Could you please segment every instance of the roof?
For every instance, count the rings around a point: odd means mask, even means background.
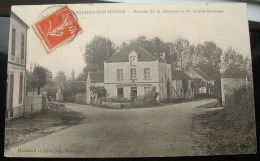
[[[62,88],[65,89],[70,89],[75,88],[82,89],[86,89],[86,82],[84,81],[64,81],[60,82],[62,83]]]
[[[139,43],[135,42],[132,43],[120,51],[116,54],[113,55],[105,61],[108,63],[113,62],[129,62],[129,54],[133,51],[135,51],[137,53],[138,57],[138,61],[154,61],[158,60],[161,61],[163,60],[157,57],[153,54],[147,51],[145,46]]]
[[[19,23],[20,21],[20,25],[21,23],[25,28],[26,26],[26,30],[27,29],[31,28],[18,16],[12,11],[11,12],[11,17],[15,18]]]
[[[102,71],[98,72],[89,72],[90,83],[104,83],[104,72],[100,72]]]
[[[246,78],[246,77],[251,75],[245,70],[241,70],[241,69],[237,67],[235,68],[228,68],[221,74],[221,78]]]
[[[172,78],[175,80],[192,80],[192,78],[187,75],[187,74],[180,70],[172,70]]]
[[[214,79],[212,78],[204,72],[199,68],[193,68],[194,71],[207,81],[214,81]]]

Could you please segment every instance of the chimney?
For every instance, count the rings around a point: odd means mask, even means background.
[[[110,55],[112,54],[111,51],[111,42],[112,41],[108,40],[106,45],[107,51],[107,59],[112,56]]]

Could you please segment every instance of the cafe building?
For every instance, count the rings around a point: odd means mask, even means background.
[[[104,63],[104,85],[107,91],[108,97],[119,97],[130,98],[131,94],[136,98],[141,97],[154,87],[156,87],[156,91],[160,94],[156,101],[161,101],[169,98],[170,90],[166,87],[171,84],[172,79],[171,70],[171,65],[166,63],[164,54],[160,54],[160,56],[156,56],[156,54],[151,53],[146,50],[146,47],[139,43],[134,42],[123,49],[117,53],[112,55],[109,49],[107,53],[108,59]]]

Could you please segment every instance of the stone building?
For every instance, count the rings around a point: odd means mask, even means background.
[[[226,98],[228,95],[232,95],[235,89],[237,89],[243,86],[253,85],[252,79],[252,75],[250,74],[245,70],[237,68],[227,68],[221,75],[221,87],[222,101],[222,105],[225,105],[226,99]]]
[[[176,100],[177,99],[190,99],[194,98],[194,93],[193,82],[192,78],[187,75],[187,74],[180,70],[172,70],[172,84],[171,82],[172,88],[172,94],[171,98]]]
[[[90,90],[91,86],[95,86],[96,87],[100,86],[100,87],[104,86],[104,72],[98,71],[100,72],[89,72],[88,74],[86,86],[86,102],[87,104],[91,104],[93,103],[97,104],[97,101],[98,95],[91,92]]]
[[[25,107],[25,88],[26,90],[25,81],[26,64],[27,46],[27,31],[30,27],[13,12],[11,11],[10,21],[9,42],[8,56],[7,75],[7,99],[5,112],[6,114],[6,118],[9,118],[18,117],[22,115]]]
[[[169,86],[172,81],[171,65],[166,63],[164,59],[154,54],[149,52],[144,45],[134,42],[123,49],[116,54],[112,55],[108,51],[108,59],[104,63],[104,84],[107,91],[109,97],[115,97],[122,96],[130,99],[131,92],[136,99],[139,96],[143,96],[147,91],[151,90],[152,86],[156,87],[156,91],[160,93],[157,101],[161,101],[167,99],[170,94],[169,88],[167,88],[167,81]]]
[[[213,78],[212,78],[199,68],[189,68],[186,73],[194,80],[194,94],[208,93],[211,94],[213,93],[214,85],[215,82]]]

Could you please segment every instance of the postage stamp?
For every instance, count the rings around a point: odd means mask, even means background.
[[[44,17],[37,22],[33,25],[33,28],[35,32],[40,39],[43,45],[48,53],[54,50],[54,49],[71,41],[79,34],[83,31],[78,22],[76,16],[66,5],[64,6],[49,14],[49,15]]]

